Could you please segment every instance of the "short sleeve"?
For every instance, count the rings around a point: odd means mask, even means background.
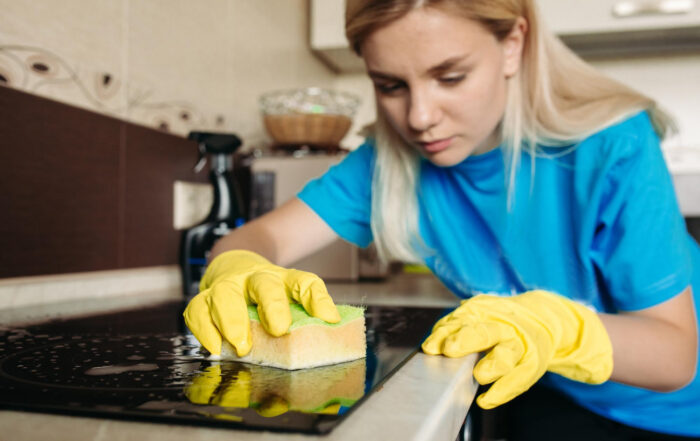
[[[601,199],[597,207],[598,217],[592,248],[592,257],[597,270],[615,307],[620,310],[637,310],[654,306],[682,292],[690,283],[692,275],[692,264],[687,230],[677,202],[672,181],[661,151],[658,138],[651,127],[647,116],[635,118],[634,133],[623,133],[607,152],[616,157],[605,176]]]
[[[371,142],[367,142],[347,155],[341,162],[332,167],[322,176],[309,182],[297,196],[315,212],[342,238],[361,247],[367,247],[372,241],[372,236],[370,224],[371,204],[371,187],[374,162],[374,148]]]

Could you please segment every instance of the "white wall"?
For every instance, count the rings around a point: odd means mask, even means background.
[[[373,122],[376,117],[376,112],[374,98],[374,89],[372,84],[367,75],[363,73],[355,73],[351,74],[340,74],[334,79],[332,87],[349,92],[354,93],[361,97],[361,104],[355,117],[351,128],[341,143],[348,148],[353,149],[359,146],[363,141],[364,137],[359,133],[364,126]]]

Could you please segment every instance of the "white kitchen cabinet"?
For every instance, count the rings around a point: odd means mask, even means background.
[[[700,0],[537,0],[545,23],[555,33],[573,50],[583,56],[610,56],[669,53],[700,49]]]
[[[310,5],[311,11],[310,28],[310,43],[312,50],[334,70],[345,72],[360,72],[364,70],[363,62],[350,48],[344,32],[345,18],[345,0],[311,0]]]
[[[537,0],[545,22],[552,31],[560,35],[575,35],[605,33],[634,32],[691,27],[700,27],[700,2],[695,0]]]
[[[700,0],[537,0],[545,23],[573,49],[583,55],[609,55],[663,52],[700,48]],[[310,42],[312,50],[336,71],[349,72],[365,70],[362,61],[350,49],[344,34],[344,20],[345,0],[311,0]]]

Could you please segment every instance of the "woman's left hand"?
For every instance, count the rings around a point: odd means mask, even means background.
[[[489,409],[509,401],[531,387],[549,370],[574,380],[594,384],[603,383],[609,379],[613,368],[612,346],[605,328],[595,312],[562,296],[545,291],[531,291],[516,296],[504,297],[489,295],[480,295],[465,301],[454,311],[437,322],[431,334],[422,345],[423,352],[433,355],[442,354],[451,357],[460,357],[474,352],[489,351],[474,367],[474,376],[481,385],[493,383],[489,390],[477,397],[477,404],[484,409]]]

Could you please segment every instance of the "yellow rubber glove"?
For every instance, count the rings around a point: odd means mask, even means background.
[[[330,323],[341,321],[339,313],[322,280],[314,274],[274,265],[260,255],[244,250],[235,250],[218,255],[208,267],[200,283],[200,293],[191,300],[184,312],[186,325],[203,346],[213,355],[221,354],[222,336],[236,349],[238,357],[250,353],[252,342],[247,305],[256,305],[262,326],[273,336],[281,336],[288,332],[291,323],[290,302],[300,303],[309,314]]]
[[[613,369],[612,346],[606,330],[595,312],[564,297],[545,291],[530,291],[513,297],[482,295],[463,301],[462,305],[436,323],[431,334],[422,345],[423,352],[433,355],[442,354],[451,357],[460,357],[471,353],[489,351],[476,365],[473,372],[476,380],[482,385],[493,383],[491,387],[477,398],[477,404],[484,409],[490,409],[508,401],[530,388],[548,371],[553,372],[574,380],[598,385],[608,380]]]

